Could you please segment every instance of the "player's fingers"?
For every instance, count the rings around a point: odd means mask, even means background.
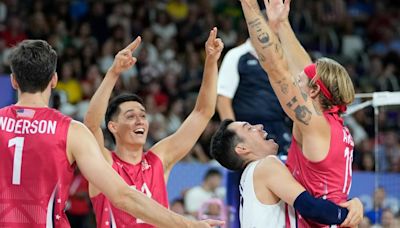
[[[347,202],[340,203],[339,206],[344,207],[342,208],[346,208],[351,204],[349,202],[351,201],[345,201]]]
[[[345,220],[342,224],[339,225],[342,227],[348,227],[349,225],[350,219],[348,215]]]
[[[139,36],[124,49],[126,49],[132,52],[133,51],[138,47],[141,42],[141,37]]]
[[[209,36],[207,41],[209,42],[213,42],[215,40],[216,36],[216,27],[215,27],[210,31]]]
[[[223,43],[221,39],[219,38],[218,38],[214,41],[214,45],[218,47],[224,46],[223,45]]]
[[[286,9],[287,7],[290,8],[290,6],[291,0],[285,0],[284,3]]]
[[[120,51],[119,51],[116,56],[118,57],[119,56],[127,56],[131,54],[131,53],[128,49],[124,49]]]
[[[205,222],[211,226],[213,227],[216,226],[221,226],[225,224],[225,223],[224,221],[216,220],[206,219],[208,220],[204,220],[204,222]]]
[[[268,9],[270,5],[270,1],[268,0],[264,0],[265,7]]]

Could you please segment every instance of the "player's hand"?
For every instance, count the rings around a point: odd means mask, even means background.
[[[110,71],[117,75],[119,75],[123,72],[129,69],[135,64],[137,60],[136,57],[133,57],[132,54],[134,52],[141,42],[141,38],[139,35],[135,40],[126,47],[117,53],[116,55],[113,63],[109,70]]]
[[[361,201],[357,198],[353,198],[352,200],[339,204],[339,206],[346,208],[350,211],[349,212],[345,220],[340,226],[343,227],[357,227],[358,224],[362,221],[363,217],[363,205]]]
[[[206,219],[208,220],[203,220],[198,222],[194,227],[199,228],[208,228],[213,227],[222,226],[226,223],[223,221],[214,220],[210,219]]]
[[[289,19],[288,18],[288,17],[290,9],[290,1],[292,0],[264,0],[265,5],[266,7],[266,11],[268,19],[268,22],[270,26],[274,32],[277,32],[280,24],[281,23]]]
[[[220,57],[222,51],[224,47],[224,45],[221,39],[219,38],[217,38],[217,29],[215,26],[210,32],[209,36],[205,44],[206,58],[217,62]]]

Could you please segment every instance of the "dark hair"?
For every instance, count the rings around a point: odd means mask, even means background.
[[[120,108],[119,107],[122,103],[130,101],[138,102],[144,106],[144,102],[143,101],[138,95],[130,93],[123,93],[111,99],[108,105],[105,116],[105,120],[106,128],[112,139],[115,144],[115,138],[110,131],[109,131],[107,126],[108,122],[118,116],[120,112]]]
[[[19,86],[21,92],[35,93],[36,92],[43,92],[51,81],[52,77],[56,70],[57,60],[57,55],[55,51],[46,41],[40,40],[24,40],[15,47],[12,51],[9,58],[12,72]]]
[[[209,168],[211,169],[208,169],[203,179],[204,180],[205,180],[213,176],[219,176],[221,177],[222,175],[220,171],[218,169],[214,168]]]
[[[233,123],[234,121],[229,119],[225,119],[227,120],[222,121],[218,129],[212,137],[210,150],[211,152],[211,156],[219,162],[223,166],[228,169],[233,170],[242,170],[245,166],[245,161],[241,158],[239,156],[235,151],[235,147],[238,142],[240,142],[240,138],[236,134],[234,131],[228,129],[229,124]]]

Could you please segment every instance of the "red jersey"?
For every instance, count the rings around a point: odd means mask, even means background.
[[[153,152],[149,151],[144,153],[141,162],[135,165],[130,164],[122,160],[114,153],[112,153],[113,162],[112,166],[128,185],[140,191],[149,197],[153,199],[163,206],[168,207],[168,203],[167,192],[164,177],[164,171],[162,162]],[[92,198],[91,199],[96,216],[97,227],[116,227],[121,228],[125,227],[146,228],[155,227],[145,223],[141,220],[134,217],[127,213],[112,206],[105,196],[101,192],[100,194]]]
[[[87,215],[90,213],[91,209],[89,201],[88,192],[88,182],[81,173],[77,173],[79,174],[76,174],[72,182],[69,192],[69,200],[70,206],[67,212],[72,215],[78,215],[82,216]]]
[[[72,119],[51,108],[35,108],[15,106],[8,106],[0,110],[0,227],[27,228],[69,227],[69,223],[64,212],[65,204],[68,197],[69,187],[72,181],[74,167],[69,164],[66,153],[67,135],[71,120]]]
[[[292,143],[289,149],[288,156],[287,165],[292,174],[299,183],[303,185],[308,192],[316,197],[327,199],[337,204],[343,202],[347,201],[348,195],[351,187],[352,175],[352,166],[354,142],[348,128],[343,125],[343,120],[339,117],[337,113],[325,112],[324,115],[330,126],[331,135],[329,151],[325,159],[319,162],[313,162],[308,160],[303,154],[294,137],[292,139]],[[324,225],[316,224],[310,221],[306,221],[298,215],[298,227],[324,227]]]

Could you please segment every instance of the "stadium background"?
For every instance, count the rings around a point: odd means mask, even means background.
[[[87,108],[89,100],[100,83],[116,52],[138,35],[142,35],[143,41],[136,55],[139,61],[132,70],[123,74],[113,93],[118,94],[124,91],[137,93],[144,98],[150,121],[148,146],[174,132],[193,107],[201,81],[204,56],[204,45],[209,29],[216,25],[219,29],[219,35],[225,43],[224,53],[233,47],[245,41],[247,37],[247,29],[242,16],[239,0],[134,0],[128,1],[110,0],[106,1],[66,0],[41,1],[27,0],[0,0],[0,108],[15,101],[15,94],[9,84],[9,69],[7,58],[12,46],[24,39],[45,39],[56,49],[59,56],[58,65],[59,84],[50,105],[78,120],[82,120]],[[357,93],[368,93],[378,91],[400,91],[400,2],[385,0],[378,1],[366,0],[292,0],[290,19],[297,36],[313,58],[327,56],[335,59],[344,65],[352,78]],[[354,174],[351,196],[359,196],[365,204],[366,213],[373,209],[373,192],[380,186],[386,191],[382,208],[389,208],[395,218],[384,217],[385,224],[395,219],[400,220],[399,208],[400,192],[400,114],[398,106],[380,107],[378,142],[378,150],[374,152],[375,140],[373,108],[369,107],[363,109],[346,118],[356,143],[353,165]],[[201,183],[204,173],[211,167],[217,164],[209,159],[209,139],[220,121],[216,115],[190,154],[173,170],[168,186],[170,201],[182,197],[185,190]],[[356,99],[355,104],[361,103],[363,99]]]

